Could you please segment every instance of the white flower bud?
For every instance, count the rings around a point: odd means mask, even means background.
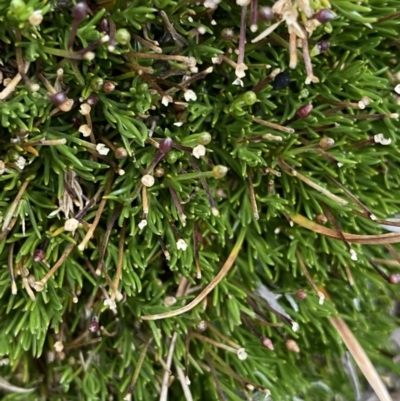
[[[61,352],[64,348],[64,346],[62,342],[60,341],[58,341],[54,343],[54,348],[57,353]]]
[[[23,170],[26,164],[26,159],[24,157],[20,156],[15,163],[16,163],[17,167],[22,170]]]
[[[102,155],[106,155],[108,154],[110,150],[105,144],[101,143],[100,143],[96,145],[96,149],[99,154]]]
[[[79,127],[79,132],[81,132],[82,133],[84,137],[88,137],[90,136],[92,131],[87,124],[84,124]]]
[[[77,228],[79,224],[79,221],[74,218],[73,218],[66,220],[64,224],[64,229],[65,231],[74,232]]]
[[[80,109],[80,113],[84,116],[89,115],[91,110],[91,106],[89,104],[85,103],[83,103],[82,105],[81,103]]]
[[[186,251],[184,250],[186,250],[188,246],[186,242],[182,239],[179,239],[176,244],[178,250]]]
[[[385,138],[383,134],[381,132],[380,134],[374,135],[374,140],[376,143],[380,143],[382,145],[390,145],[391,143],[391,139],[389,138]]]
[[[193,100],[193,101],[197,100],[197,96],[195,92],[194,91],[189,89],[185,91],[184,96],[185,100],[188,101]]]
[[[142,184],[147,187],[152,187],[154,185],[155,181],[154,177],[152,175],[146,174],[148,175],[144,175],[141,180]]]
[[[31,15],[28,20],[31,26],[36,26],[40,25],[43,20],[42,10],[35,10]]]
[[[142,219],[138,225],[138,228],[139,226],[140,230],[144,230],[142,229],[147,226],[147,221],[146,219]]]
[[[245,350],[244,348],[239,348],[237,351],[237,355],[240,360],[246,360],[248,356],[248,355]]]
[[[397,84],[395,88],[394,89],[395,92],[400,95],[400,84]]]
[[[205,156],[206,152],[206,148],[202,145],[201,144],[194,147],[192,152],[193,156],[197,158],[198,159],[203,156]]]
[[[174,305],[177,301],[177,299],[175,297],[171,296],[167,296],[166,298],[165,296],[164,303],[163,301],[164,305],[164,306],[169,307]]]

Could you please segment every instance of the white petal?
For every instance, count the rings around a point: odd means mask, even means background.
[[[203,156],[205,156],[206,152],[206,148],[202,145],[201,144],[194,147],[192,152],[193,156],[197,158],[198,159]]]

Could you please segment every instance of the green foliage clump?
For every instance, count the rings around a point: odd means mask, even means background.
[[[94,0],[83,3],[67,0],[0,0],[0,390],[3,400],[167,400],[223,400],[262,399],[268,392],[272,400],[355,400],[353,380],[360,375],[362,389],[368,387],[359,370],[349,378],[341,360],[347,353],[342,333],[331,322],[346,322],[380,374],[400,373],[388,337],[398,321],[393,311],[399,293],[393,289],[399,280],[398,223],[386,220],[399,213],[398,132],[399,30],[398,0],[360,2],[343,0],[259,1],[258,7],[274,7],[275,19],[268,21],[258,16],[255,1],[211,0],[194,2],[167,0]],[[322,25],[312,15],[331,6],[335,18]],[[256,36],[280,20],[275,30],[258,41]],[[383,225],[395,231],[385,235]],[[186,310],[170,313],[186,305]]]

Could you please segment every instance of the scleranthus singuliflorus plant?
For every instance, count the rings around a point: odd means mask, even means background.
[[[396,0],[370,0],[367,5],[340,0],[217,1],[134,0],[130,1],[0,0],[0,391],[4,400],[234,400],[250,399],[295,400],[362,399],[370,386],[382,400],[390,400],[391,382],[380,377],[400,373],[396,351],[388,339],[398,320],[395,309],[400,267],[398,221],[398,121],[400,70],[398,64],[398,5]]]

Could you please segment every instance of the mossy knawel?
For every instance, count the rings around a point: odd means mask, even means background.
[[[354,2],[343,0],[203,0],[196,2],[165,0],[0,0],[0,393],[3,400],[233,400],[251,399],[294,400],[367,399],[369,385],[382,400],[390,400],[391,383],[379,377],[400,374],[397,351],[388,339],[396,324],[400,262],[398,149],[400,73],[398,47],[400,17],[397,0]]]

